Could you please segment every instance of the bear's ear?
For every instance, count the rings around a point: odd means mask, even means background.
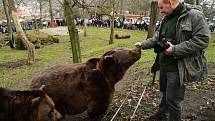
[[[105,56],[109,56],[114,54],[115,52],[115,50],[111,50],[109,51],[108,51],[104,54],[102,55]]]
[[[105,64],[105,66],[110,66],[114,64],[115,63],[114,58],[112,55],[107,55],[105,56],[104,56],[103,60],[103,64]]]
[[[103,57],[105,58],[103,59],[107,60],[113,58],[113,56],[111,55],[107,55]]]
[[[113,55],[116,51],[115,50],[111,50],[107,52],[103,55],[103,65],[104,63],[106,67],[106,65],[110,66],[112,66],[110,65],[115,63]]]
[[[43,90],[45,86],[46,85],[40,85],[42,86],[38,89],[42,91],[43,91]]]
[[[35,97],[37,98],[33,98],[31,101],[31,107],[35,107],[39,105],[42,99],[40,98],[42,97]]]
[[[97,62],[99,62],[100,58],[93,58],[89,59],[86,63],[87,67],[92,68],[96,68]]]

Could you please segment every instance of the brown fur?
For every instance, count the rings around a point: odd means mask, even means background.
[[[93,58],[89,60],[85,63],[75,64],[67,64],[54,66],[46,70],[40,75],[36,77],[32,80],[32,88],[37,88],[44,84],[45,86],[44,91],[52,98],[56,105],[57,110],[62,114],[78,114],[83,112],[86,110],[92,119],[97,118],[103,114],[108,108],[109,104],[111,103],[114,91],[114,85],[121,79],[128,68],[135,62],[140,58],[141,53],[140,48],[136,48],[132,50],[125,48],[121,48],[109,51],[99,58]]]
[[[23,91],[19,91],[11,90],[3,88],[0,88],[0,121],[56,121],[61,118],[61,115],[55,110],[53,101],[51,100],[52,99],[41,90]]]

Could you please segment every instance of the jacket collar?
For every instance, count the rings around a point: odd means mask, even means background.
[[[199,5],[193,5],[185,3],[182,3],[182,8],[183,6],[182,11],[182,13],[185,13],[191,10],[191,9],[195,9],[201,11],[203,11],[202,7]]]

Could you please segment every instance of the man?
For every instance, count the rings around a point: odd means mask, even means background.
[[[158,6],[160,10],[165,16],[162,22],[158,38],[150,38],[143,42],[137,42],[134,46],[139,46],[143,49],[148,49],[153,47],[158,54],[160,67],[160,84],[161,100],[158,112],[154,115],[149,118],[149,120],[164,120],[168,119],[168,121],[181,121],[181,102],[184,97],[184,82],[198,81],[207,78],[207,61],[204,55],[204,51],[207,47],[209,42],[209,32],[207,23],[201,9],[196,6],[186,5],[179,2],[179,0],[158,0]]]

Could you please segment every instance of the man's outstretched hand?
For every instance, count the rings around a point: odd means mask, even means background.
[[[136,46],[134,47],[141,48],[142,45],[141,42],[137,42],[133,45]]]

